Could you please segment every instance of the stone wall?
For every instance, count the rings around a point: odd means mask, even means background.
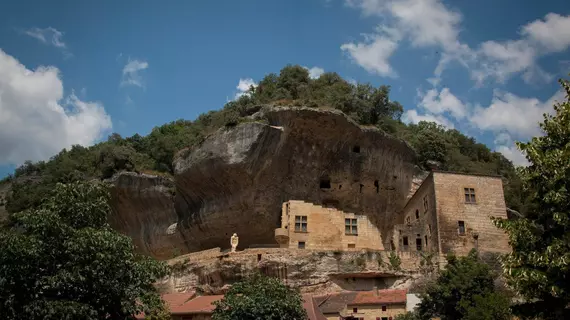
[[[303,242],[306,249],[334,250],[357,250],[362,249],[383,250],[382,239],[380,232],[377,227],[372,224],[366,215],[357,215],[353,213],[344,212],[331,207],[324,207],[301,201],[292,201],[285,202],[283,213],[282,228],[288,230],[289,236],[289,248],[299,248],[299,242]],[[357,234],[347,233],[345,229],[345,219],[357,219]],[[297,217],[301,217],[306,218],[306,224],[307,230],[296,230],[296,221]]]
[[[382,311],[382,307],[381,303],[376,305],[347,305],[346,308],[342,314],[345,315],[351,315],[357,318],[368,320],[373,320],[386,318],[389,319],[393,319],[398,315],[406,313],[406,304],[390,304],[386,305],[386,311]],[[356,307],[356,313],[353,312]]]
[[[481,252],[510,252],[507,235],[501,230],[494,226],[490,218],[494,217],[507,218],[501,177],[469,175],[440,172],[433,172],[439,224],[440,248],[442,254],[453,252],[459,255],[464,255],[477,246]],[[464,188],[474,188],[476,197],[476,203],[466,203],[465,199]],[[458,231],[458,221],[464,221],[465,235],[460,235]]]

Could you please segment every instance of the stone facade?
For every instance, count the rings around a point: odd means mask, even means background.
[[[386,310],[384,311],[381,304],[361,305],[347,305],[346,310],[341,314],[348,314],[355,318],[366,320],[378,320],[376,319],[386,320],[395,318],[398,315],[406,313],[406,306],[405,302],[400,304],[396,304],[384,305]],[[332,318],[326,317],[330,320]],[[340,318],[337,317],[335,320]]]
[[[501,177],[478,175],[472,175],[433,171],[424,181],[409,201],[402,212],[394,221],[394,227],[391,237],[394,249],[404,251],[427,251],[438,252],[443,255],[452,252],[458,255],[466,255],[471,249],[476,248],[481,252],[488,253],[504,253],[510,250],[507,235],[493,225],[490,217],[507,218]]]
[[[381,234],[377,227],[372,224],[367,216],[344,212],[331,207],[324,207],[300,201],[291,200],[283,204],[281,227],[276,230],[276,239],[282,248],[314,249],[327,250],[358,250],[362,249],[383,250]]]

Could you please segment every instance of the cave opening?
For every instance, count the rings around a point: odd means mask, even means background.
[[[380,181],[376,180],[374,181],[374,185],[376,189],[376,193],[379,193],[379,182]]]
[[[320,188],[323,189],[330,189],[331,187],[330,179],[321,179],[320,182]]]
[[[363,190],[363,186],[365,185],[361,184],[360,185],[360,192],[361,194]]]
[[[355,153],[360,153],[360,146],[358,145],[354,145],[352,151]]]

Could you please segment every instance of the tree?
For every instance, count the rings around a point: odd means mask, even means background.
[[[296,320],[307,319],[306,312],[302,305],[302,298],[298,291],[288,287],[282,283],[279,279],[267,277],[257,274],[233,285],[223,299],[215,303],[216,307],[213,313],[213,320],[232,320],[236,319],[245,320]]]
[[[37,209],[12,214],[12,228],[0,230],[0,313],[4,319],[125,319],[140,312],[151,313],[163,304],[153,284],[158,279],[166,275],[167,269],[164,264],[147,257],[135,253],[131,239],[111,229],[107,222],[109,194],[106,186],[99,183],[77,182],[65,185],[57,183],[50,197]]]
[[[570,313],[567,308],[570,301],[570,222],[570,164],[568,160],[570,156],[570,81],[559,80],[566,93],[565,101],[554,104],[554,115],[544,114],[544,121],[539,125],[545,135],[533,138],[527,143],[517,143],[518,147],[525,155],[531,165],[519,169],[519,174],[522,179],[523,190],[529,194],[532,209],[520,219],[512,220],[495,220],[496,225],[508,233],[512,250],[503,260],[504,272],[509,283],[522,295],[528,299],[528,305],[516,308],[524,313],[530,311],[530,316],[540,316],[547,319],[568,319]]]
[[[418,308],[419,319],[429,319],[433,317],[439,317],[443,320],[476,319],[494,319],[498,320],[509,319],[509,299],[507,294],[496,292],[494,281],[496,277],[488,266],[478,260],[477,252],[473,250],[465,257],[448,256],[448,265],[441,273],[434,284],[430,285],[421,296],[422,301]]]

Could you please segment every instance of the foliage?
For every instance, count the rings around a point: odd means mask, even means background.
[[[418,316],[417,312],[405,312],[407,313],[400,314],[395,317],[394,316],[394,320],[420,320],[419,315]]]
[[[391,250],[389,257],[389,262],[391,267],[395,270],[401,270],[401,260],[400,258],[397,254],[392,251]]]
[[[524,213],[526,209],[526,195],[520,191],[520,181],[516,175],[513,165],[499,153],[490,151],[487,147],[455,130],[448,130],[433,123],[423,122],[407,125],[399,121],[404,109],[400,103],[390,100],[390,87],[367,84],[351,84],[335,73],[324,73],[317,79],[311,79],[306,69],[300,66],[287,65],[278,74],[270,73],[238,99],[227,103],[221,110],[204,113],[193,121],[177,120],[155,128],[146,136],[135,135],[125,138],[113,133],[106,141],[90,147],[72,146],[70,150],[65,149],[46,162],[27,162],[14,171],[12,196],[8,200],[7,211],[16,212],[29,208],[37,207],[45,196],[58,182],[65,183],[88,179],[105,179],[121,171],[174,173],[173,162],[176,153],[183,149],[188,153],[203,142],[206,137],[221,128],[231,127],[245,121],[253,121],[249,116],[258,111],[260,105],[266,104],[331,108],[340,110],[361,125],[374,126],[408,142],[418,153],[420,165],[426,167],[430,161],[439,161],[442,170],[499,175],[504,177],[506,203],[510,208]]]
[[[12,228],[0,230],[0,314],[6,319],[122,319],[142,311],[148,313],[161,306],[162,302],[153,284],[157,279],[167,274],[165,265],[145,256],[134,253],[131,239],[111,229],[105,220],[110,211],[108,203],[109,194],[106,186],[99,183],[75,182],[68,184],[58,184],[39,208],[16,213],[11,216]]]
[[[503,268],[509,284],[530,301],[530,305],[520,310],[531,311],[531,317],[536,315],[537,310],[543,310],[541,317],[556,319],[569,318],[570,314],[567,308],[570,301],[570,231],[570,164],[568,160],[570,156],[570,81],[559,80],[566,93],[565,101],[554,104],[554,115],[544,115],[544,122],[539,125],[546,135],[533,138],[529,143],[519,143],[518,146],[531,165],[520,170],[524,190],[530,194],[530,200],[533,209],[518,220],[495,220],[496,225],[506,231],[509,235],[512,252],[503,258]],[[533,304],[542,307],[532,307]]]
[[[266,277],[259,274],[255,274],[249,278],[234,284],[222,300],[218,301],[212,317],[215,320],[232,320],[236,319],[247,320],[255,320],[308,319],[306,312],[302,305],[302,298],[298,291],[288,287],[282,283],[279,279]]]
[[[439,317],[443,320],[476,319],[509,319],[509,299],[507,294],[497,292],[494,285],[495,276],[487,265],[479,261],[476,250],[472,250],[468,256],[457,258],[451,254],[447,259],[448,264],[433,284],[428,286],[425,292],[421,294],[422,301],[418,307],[418,314],[421,319],[429,319],[435,317]]]

